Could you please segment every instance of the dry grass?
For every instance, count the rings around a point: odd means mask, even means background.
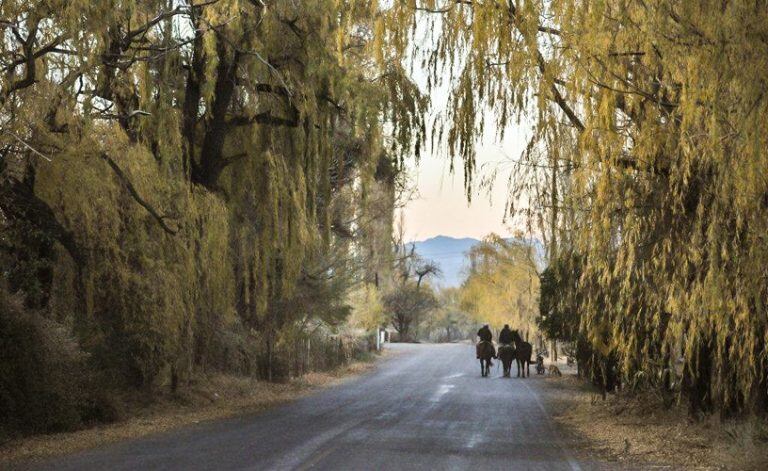
[[[738,470],[768,470],[768,422],[759,419],[721,421],[715,416],[696,422],[690,419],[684,407],[665,408],[658,398],[647,396],[627,397],[612,395],[604,401],[595,390],[570,373],[560,378],[549,377],[544,381],[546,398],[555,414],[555,419],[567,432],[577,449],[600,460],[610,462],[618,468],[636,468]]]
[[[263,410],[298,398],[318,389],[333,386],[374,367],[374,361],[353,363],[329,372],[314,372],[284,383],[268,383],[250,378],[225,375],[214,375],[200,378],[181,394],[161,398],[146,406],[134,410],[131,417],[125,421],[74,432],[30,437],[11,441],[0,445],[0,464],[39,459],[56,455],[84,450],[131,438],[136,438],[206,421]]]

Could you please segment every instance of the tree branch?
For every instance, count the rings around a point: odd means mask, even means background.
[[[165,217],[160,215],[151,205],[142,198],[128,177],[114,161],[114,160],[105,153],[101,152],[100,156],[112,169],[120,181],[136,202],[140,205],[155,219],[165,232],[172,235],[176,235],[177,231],[168,226],[165,222]]]
[[[290,118],[285,118],[274,116],[268,111],[248,117],[246,116],[238,116],[229,120],[227,125],[233,127],[245,126],[255,124],[259,124],[280,127],[298,127],[299,123],[298,117]]]
[[[150,29],[162,21],[175,16],[183,14],[189,14],[192,9],[211,5],[216,3],[220,0],[211,0],[198,4],[191,3],[189,6],[180,5],[171,10],[160,13],[142,26],[132,30],[127,33],[122,40],[124,48],[125,49],[129,46],[133,39],[145,33]]]
[[[455,5],[463,5],[474,6],[474,2],[471,0],[451,0],[448,5],[442,8],[434,8],[414,6],[416,11],[420,11],[432,14],[441,14],[448,13]],[[562,34],[559,29],[545,26],[537,25],[537,31],[544,33],[558,36]],[[501,8],[501,4],[497,4],[496,7]],[[514,4],[510,6],[514,9]]]
[[[0,97],[0,106],[4,105],[6,99],[14,92],[21,89],[26,88],[32,85],[36,82],[36,63],[33,48],[36,38],[38,23],[31,27],[26,39],[21,37],[16,28],[12,28],[14,33],[23,45],[26,64],[24,78],[12,82],[8,89],[4,91],[2,97]]]

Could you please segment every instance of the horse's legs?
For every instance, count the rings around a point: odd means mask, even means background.
[[[531,360],[527,361],[527,374],[529,378],[530,376],[530,361]]]

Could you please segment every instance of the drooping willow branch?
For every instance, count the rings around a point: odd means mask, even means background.
[[[175,235],[178,231],[168,226],[165,221],[166,217],[159,214],[157,210],[150,205],[147,201],[143,199],[130,180],[127,176],[114,160],[105,153],[101,153],[99,157],[106,162],[114,172],[118,179],[137,203],[144,208],[161,227],[167,234]]]

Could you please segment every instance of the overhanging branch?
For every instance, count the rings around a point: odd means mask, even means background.
[[[175,235],[177,231],[168,226],[165,221],[165,217],[160,215],[147,201],[142,198],[127,176],[111,157],[104,153],[101,153],[100,156],[110,167],[114,172],[120,181],[135,201],[144,208],[161,227],[167,234]]]
[[[280,127],[289,127],[294,128],[299,125],[298,117],[290,118],[285,118],[271,115],[271,112],[265,112],[250,116],[238,116],[233,118],[228,121],[228,125],[234,127],[246,126],[256,124],[266,125]]]

